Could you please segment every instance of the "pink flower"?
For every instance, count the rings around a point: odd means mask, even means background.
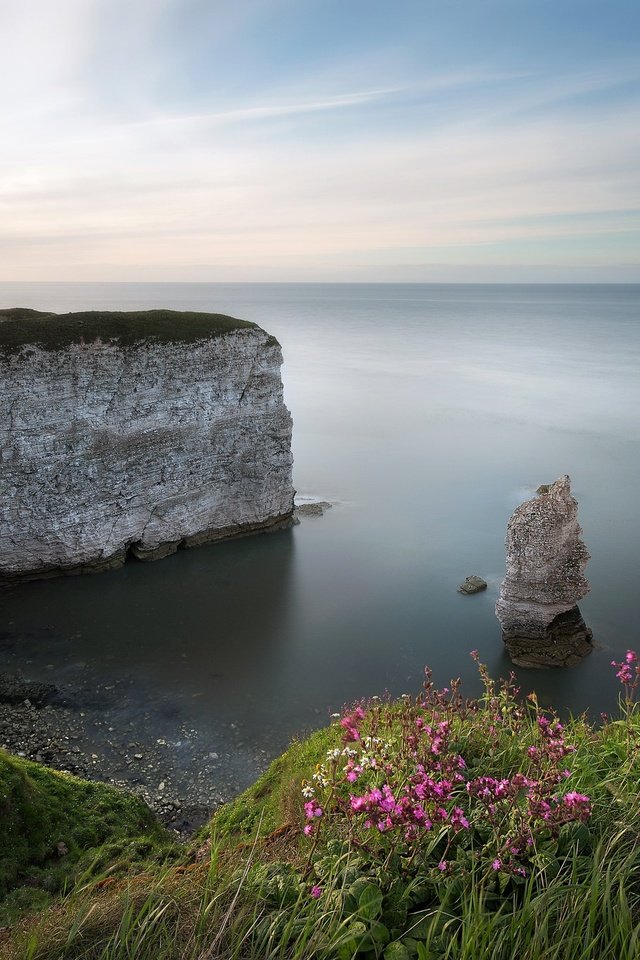
[[[320,897],[322,893],[322,889],[319,885],[314,885],[311,889],[310,894],[312,898],[316,899]]]
[[[450,819],[450,822],[456,832],[462,829],[469,829],[469,823],[462,811],[458,806],[452,812]]]
[[[492,868],[495,872],[496,871],[500,870],[502,867],[502,861],[498,858],[497,858],[493,860],[492,864]]]
[[[438,869],[442,872],[446,872],[448,869],[448,864],[446,860],[443,860],[438,863]]]
[[[314,828],[312,824],[308,824],[304,826],[303,831],[306,836],[310,836],[314,833]]]
[[[589,797],[574,791],[572,791],[564,795],[563,800],[565,806],[577,819],[584,820],[588,819],[591,814],[591,802]]]
[[[305,815],[307,819],[311,819],[323,816],[323,809],[314,798],[304,804]]]

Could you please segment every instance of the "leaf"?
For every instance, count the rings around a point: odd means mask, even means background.
[[[381,890],[374,883],[367,883],[359,890],[357,913],[364,920],[374,920],[381,914],[383,897]]]
[[[406,934],[416,939],[424,939],[431,933],[434,921],[434,912],[430,911],[422,911],[411,914],[408,918],[408,924]]]
[[[407,947],[399,941],[392,942],[385,949],[383,955],[384,960],[411,960],[412,955]]]
[[[345,938],[338,948],[338,956],[339,960],[351,960],[361,947],[363,939],[366,936],[367,928],[365,924],[359,921],[355,921],[350,924],[345,933]]]
[[[376,921],[371,924],[368,933],[369,936],[374,943],[379,946],[384,946],[389,943],[390,935],[388,928],[381,922]]]

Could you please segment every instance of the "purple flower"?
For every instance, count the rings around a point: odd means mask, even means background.
[[[456,832],[462,829],[469,829],[469,822],[464,815],[462,810],[457,806],[452,812],[450,819],[450,822]]]
[[[322,889],[319,885],[314,885],[311,889],[310,894],[312,898],[316,899],[320,897],[322,893]]]
[[[323,813],[322,807],[318,804],[317,800],[313,799],[304,804],[305,815],[308,820],[315,818],[322,817]]]

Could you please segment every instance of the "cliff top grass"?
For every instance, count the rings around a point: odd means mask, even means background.
[[[0,751],[0,910],[0,922],[11,920],[24,911],[40,909],[56,894],[85,877],[106,870],[125,872],[135,866],[140,868],[152,857],[156,863],[178,850],[142,800],[104,784],[85,781]]]
[[[73,344],[92,343],[97,341],[112,342],[127,346],[143,342],[162,343],[188,343],[220,337],[232,331],[247,329],[261,329],[255,323],[220,314],[166,310],[126,311],[89,311],[58,314],[17,307],[9,309],[0,308],[0,352],[15,353],[27,345],[36,345],[47,351],[59,350]]]
[[[362,701],[345,710],[336,723],[291,746],[247,792],[215,813],[209,830],[180,864],[147,864],[142,873],[110,882],[86,883],[38,917],[27,918],[0,939],[7,960],[253,960],[521,960],[636,960],[640,954],[640,837],[639,830],[640,658],[632,650],[614,667],[623,688],[620,716],[597,727],[583,717],[562,724],[554,712],[541,707],[533,694],[524,702],[511,680],[495,682],[479,663],[485,693],[476,701],[462,698],[457,680],[439,691],[427,671],[423,691],[416,698]]]

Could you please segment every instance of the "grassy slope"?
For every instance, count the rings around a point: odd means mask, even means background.
[[[46,350],[57,350],[72,344],[114,340],[125,346],[144,341],[185,343],[214,338],[235,330],[260,328],[254,323],[219,314],[165,310],[135,311],[131,312],[93,311],[62,314],[47,313],[21,308],[0,310],[0,352],[15,353],[24,346],[34,344]]]
[[[66,901],[63,908],[17,931],[8,958],[23,960],[26,943],[36,944],[30,958],[97,958],[107,960],[184,960],[232,958],[247,960],[351,957],[352,953],[316,953],[311,939],[317,934],[330,935],[338,922],[303,890],[298,899],[281,908],[260,906],[249,878],[241,881],[248,891],[237,900],[237,878],[250,861],[256,866],[282,860],[298,866],[307,857],[309,844],[300,837],[302,818],[300,787],[341,737],[335,725],[291,746],[248,791],[216,812],[211,825],[212,851],[202,851],[203,834],[198,838],[190,866],[146,863],[146,873],[132,876],[130,883],[114,884],[107,893],[88,889]],[[633,932],[637,921],[639,851],[637,834],[638,788],[634,743],[640,740],[640,717],[635,716],[631,727],[615,722],[597,731],[580,720],[570,726],[570,739],[578,747],[570,762],[574,772],[571,787],[588,792],[593,800],[591,870],[584,866],[584,851],[574,862],[588,872],[572,885],[543,883],[541,890],[524,893],[519,911],[498,911],[484,904],[480,887],[463,905],[462,924],[445,955],[452,960],[474,960],[479,957],[505,960],[516,953],[525,960],[631,960],[640,954],[640,930]],[[438,931],[454,922],[447,905],[434,909],[433,918]],[[304,929],[295,945],[287,947],[281,931],[295,921]],[[510,743],[503,756],[494,758],[496,774],[510,756]],[[435,952],[423,952],[429,960],[443,960],[440,945]],[[81,933],[70,933],[78,923],[82,916]],[[288,840],[282,845],[279,831],[285,830]],[[398,946],[397,958],[408,959]],[[470,757],[475,753],[474,744],[468,743]],[[138,943],[131,955],[131,940]]]
[[[317,731],[304,741],[294,741],[287,751],[275,760],[257,782],[239,796],[216,811],[209,828],[221,848],[232,848],[240,844],[250,844],[257,838],[266,837],[289,824],[299,826],[302,820],[302,810],[301,781],[312,773],[316,764],[323,760],[328,750],[340,743],[340,732],[336,726]]]
[[[87,872],[102,871],[109,867],[126,869],[144,863],[152,857],[162,860],[176,849],[142,800],[103,784],[86,782],[0,751],[0,899],[0,925],[26,909],[40,908],[55,894]]]

